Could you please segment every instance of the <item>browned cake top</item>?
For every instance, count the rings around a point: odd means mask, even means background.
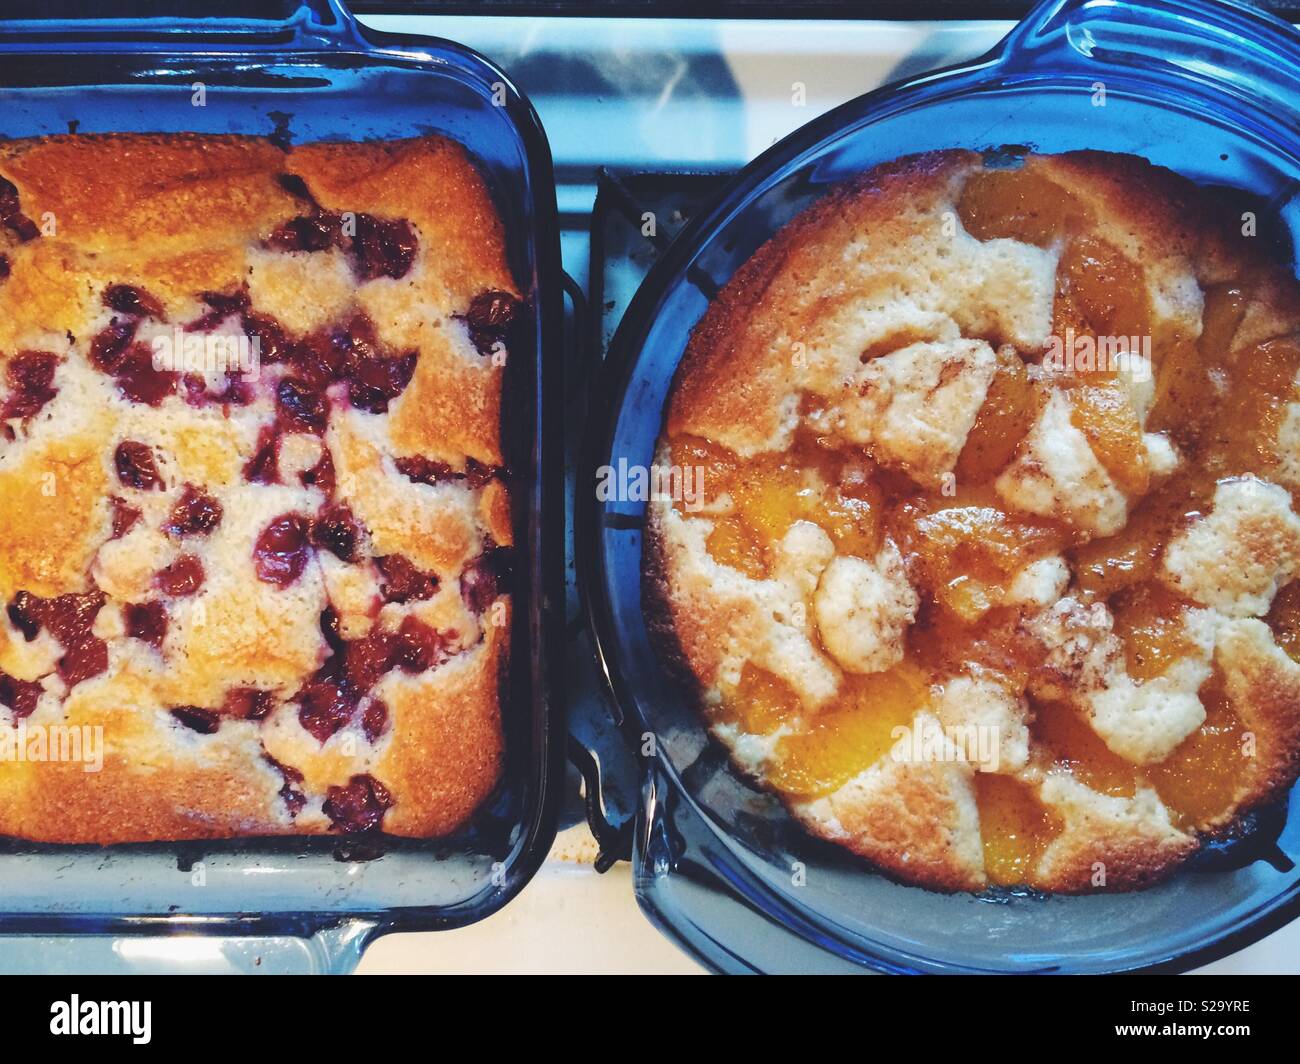
[[[508,642],[511,525],[499,434],[505,344],[521,305],[505,259],[503,229],[482,179],[458,145],[438,137],[375,143],[310,144],[284,151],[260,138],[179,135],[44,138],[0,144],[0,603],[0,834],[52,841],[106,842],[375,828],[412,836],[440,835],[460,825],[496,782],[502,757],[498,688]],[[102,764],[13,756],[14,737],[57,734],[102,735]]]
[[[1019,884],[1064,891],[1138,887],[1180,862],[1203,833],[1221,830],[1293,781],[1300,758],[1300,535],[1300,286],[1265,254],[1240,207],[1136,158],[1089,153],[1030,157],[1017,169],[989,169],[975,153],[950,151],[895,161],[837,189],[797,218],[743,265],[695,330],[672,393],[658,461],[679,475],[694,472],[695,493],[652,503],[649,587],[672,650],[694,676],[711,730],[809,826],[909,880],[948,889]]]

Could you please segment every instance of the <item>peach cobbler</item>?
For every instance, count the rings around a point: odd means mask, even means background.
[[[1010,166],[954,150],[896,160],[837,188],[789,223],[734,275],[696,328],[673,387],[656,463],[703,474],[702,506],[657,499],[650,507],[646,586],[651,619],[666,651],[687,675],[709,728],[741,769],[777,794],[800,823],[906,881],[949,891],[1020,885],[1058,893],[1145,887],[1294,783],[1300,758],[1300,285],[1268,255],[1243,204],[1133,157],[1102,154],[1030,155]]]
[[[459,146],[442,138],[280,147],[263,138],[164,134],[54,137],[0,144],[0,751],[0,835],[50,842],[107,843],[266,834],[384,831],[403,836],[438,836],[461,826],[497,783],[502,761],[499,679],[508,652],[511,527],[500,432],[502,352],[522,305],[506,263],[502,226],[482,178]],[[52,738],[100,735],[102,764],[54,755]]]

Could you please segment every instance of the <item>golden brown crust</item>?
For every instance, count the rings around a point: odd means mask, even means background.
[[[363,436],[352,422],[341,418],[331,430],[330,445],[335,456],[339,487],[371,534],[377,556],[399,554],[410,558],[418,567],[438,572],[458,572],[479,549],[481,534],[474,521],[474,511],[467,506],[469,491],[455,484],[418,488],[397,472],[392,459],[383,454],[375,442]],[[446,505],[444,496],[456,496],[457,505]]]
[[[1078,836],[1070,836],[1068,844],[1049,852],[1037,868],[1037,888],[1051,893],[1086,894],[1101,891],[1123,892],[1146,889],[1171,875],[1200,845],[1194,837],[1185,835],[1170,836],[1155,830],[1138,828],[1130,831],[1108,830],[1099,825],[1082,824]]]
[[[279,793],[284,781],[269,764],[250,762],[247,749],[224,745],[206,749],[202,762],[173,763],[168,769],[86,772],[80,764],[64,762],[32,763],[7,768],[0,781],[0,816],[13,835],[48,843],[109,845],[130,842],[286,834],[297,830],[284,819]],[[135,706],[129,712],[96,718],[107,734],[131,735],[127,721],[139,714]],[[135,750],[108,747],[106,764],[138,756]]]
[[[500,401],[504,370],[487,359],[465,353],[465,342],[453,336],[451,327],[433,331],[419,341],[421,355],[411,384],[395,406],[391,431],[395,448],[402,454],[423,454],[462,468],[467,457],[491,467],[503,464],[499,427],[501,422]]]
[[[895,875],[942,891],[979,890],[987,886],[978,831],[977,815],[971,785],[973,772],[969,765],[884,761],[820,802],[794,807],[795,813],[814,833],[833,840]]]
[[[756,604],[740,595],[721,597],[700,593],[700,580],[679,580],[670,575],[668,546],[663,525],[669,516],[663,508],[653,508],[648,512],[643,570],[643,593],[647,601],[646,614],[651,630],[662,643],[668,662],[681,663],[685,675],[714,679],[719,674],[725,657],[726,635],[743,628],[746,619],[752,619],[760,612]]]
[[[683,644],[683,632],[691,632],[690,621],[686,611],[681,611],[682,624],[678,624],[678,611],[674,605],[675,595],[662,527],[663,511],[657,507],[647,511],[646,529],[643,548],[641,589],[644,614],[650,641],[670,681],[702,711],[702,687],[697,677],[711,674],[717,669],[712,657],[692,656]],[[701,648],[701,641],[696,637],[692,645]]]
[[[46,598],[87,589],[87,573],[97,541],[108,533],[108,505],[105,497],[108,479],[101,439],[93,437],[76,437],[57,441],[12,468],[0,469],[0,540],[4,545],[0,560],[0,597],[7,601],[21,589]]]
[[[0,288],[0,354],[0,361],[33,341],[28,335],[34,323],[42,332],[55,336],[77,333],[91,315],[95,299],[92,286],[79,274],[80,260],[68,247],[45,240],[38,240],[9,249],[6,253],[10,261],[10,277]]]
[[[477,568],[484,550],[513,543],[509,493],[499,472],[501,367],[472,344],[465,318],[475,297],[488,290],[519,294],[506,260],[505,231],[483,178],[458,144],[433,136],[391,142],[312,144],[284,150],[262,138],[159,134],[56,137],[0,143],[0,175],[40,235],[0,225],[0,407],[19,394],[10,369],[20,352],[49,352],[54,361],[53,393],[37,411],[0,419],[0,606],[24,592],[46,601],[74,593],[104,594],[91,626],[74,637],[92,642],[88,677],[65,668],[70,646],[46,619],[33,636],[0,610],[0,834],[52,842],[107,843],[352,830],[340,791],[369,776],[387,797],[384,828],[406,836],[436,836],[458,829],[495,785],[502,768],[501,685],[509,655],[509,594],[483,591]],[[215,401],[216,382],[193,377],[152,404],[132,397],[90,347],[116,320],[136,318],[136,342],[153,345],[209,313],[204,294],[245,291],[253,314],[275,319],[292,346],[326,330],[373,328],[364,357],[414,359],[413,376],[384,407],[354,399],[349,380],[328,383],[328,425],[316,434],[287,419],[279,383],[302,372],[294,356],[263,360],[242,398]],[[346,244],[297,250],[276,241],[283,226],[316,210],[409,225],[415,252],[401,276],[366,274]],[[283,514],[321,521],[334,506],[357,520],[354,555],[345,562],[322,539],[285,587],[259,576],[254,561],[262,535]],[[351,656],[361,640],[397,640],[384,668],[327,734],[303,712],[313,685],[345,682],[323,618],[332,612]],[[99,735],[100,762],[23,759],[5,751],[16,735],[72,742]],[[167,530],[188,484],[221,505],[216,526],[199,533]],[[124,478],[118,447],[124,442],[148,450],[161,482],[141,488]],[[159,573],[187,554],[199,559],[204,579],[192,593],[160,591]],[[134,287],[161,304],[158,313],[131,314],[108,305],[111,284]],[[152,642],[132,608],[164,606],[166,629]],[[412,596],[386,586],[401,579],[403,563],[428,576]],[[250,328],[238,314],[194,329],[196,335]],[[240,697],[248,689],[271,699],[245,720]],[[125,529],[114,527],[115,497],[137,514]],[[423,651],[399,640],[406,630],[427,633]],[[490,476],[467,476],[473,460]]]
[[[505,674],[510,615],[504,610],[499,624],[488,623],[482,645],[437,672],[429,684],[409,685],[399,678],[390,679],[385,693],[401,743],[391,745],[377,766],[377,774],[408,799],[386,817],[385,829],[398,836],[423,837],[443,835],[459,826],[488,795],[500,777],[504,754],[499,705]]]
[[[142,250],[147,259],[165,259],[192,250],[251,243],[264,234],[268,223],[291,214],[295,208],[291,195],[269,179],[284,166],[284,153],[263,138],[169,134],[95,135],[62,136],[6,142],[0,149],[0,173],[16,185],[27,214],[38,222],[46,214],[53,216],[57,238],[82,249],[119,255]]]
[[[438,137],[363,145],[316,143],[293,150],[287,169],[305,179],[323,206],[338,210],[354,209],[357,202],[372,204],[375,212],[409,219],[416,225],[432,268],[415,270],[401,282],[371,286],[360,301],[390,343],[421,351],[414,380],[394,406],[392,435],[399,454],[419,453],[462,468],[466,457],[494,466],[502,464],[500,437],[501,365],[472,351],[459,316],[465,313],[473,296],[489,289],[519,294],[506,262],[504,228],[485,184],[458,145]],[[435,307],[442,321],[406,313],[410,305]]]
[[[1092,893],[1100,890],[1125,891],[1144,889],[1172,873],[1198,846],[1198,838],[1175,827],[1164,814],[1156,793],[1140,788],[1131,798],[1099,794],[1065,774],[1049,773],[1039,789],[1044,801],[1064,819],[1064,828],[1037,863],[1035,887],[1057,893]]]
[[[322,205],[334,210],[355,210],[360,202],[376,213],[410,219],[416,224],[436,269],[437,283],[453,297],[455,313],[463,311],[474,294],[491,289],[517,291],[506,262],[504,227],[487,188],[460,146],[440,136],[362,144],[317,142],[292,149],[287,168],[304,179]]]
[[[1300,767],[1300,667],[1275,645],[1266,626],[1258,620],[1234,621],[1215,648],[1224,673],[1226,692],[1253,741],[1245,753],[1247,771],[1238,800],[1242,809],[1255,808],[1279,797],[1296,780]]]
[[[694,434],[729,443],[739,453],[761,449],[781,432],[795,378],[796,343],[814,347],[822,325],[844,301],[856,294],[847,283],[843,251],[859,233],[872,232],[876,246],[902,245],[926,223],[911,212],[897,210],[899,190],[923,199],[950,185],[962,167],[976,163],[975,153],[952,151],[905,157],[838,186],[796,217],[754,253],[725,284],[694,331],[677,373],[666,422],[667,435]]]

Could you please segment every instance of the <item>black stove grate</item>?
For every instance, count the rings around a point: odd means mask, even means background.
[[[596,368],[639,285],[682,227],[711,201],[729,177],[729,173],[617,172],[601,168],[595,174],[596,193],[589,221],[588,320],[573,322],[579,339],[566,370],[568,385],[566,443],[570,501],[576,491],[594,490],[594,486],[576,484],[589,399]],[[618,860],[630,858],[642,772],[632,745],[611,718],[604,680],[600,675],[577,588],[572,543],[567,572],[566,618],[569,641],[566,676],[571,758],[584,777],[586,816],[601,850],[596,867],[602,871]],[[713,294],[712,281],[702,277],[695,281],[706,294]],[[565,225],[572,230],[576,217]]]
[[[652,266],[689,219],[712,201],[732,173],[668,172],[619,172],[603,168],[597,171],[595,200],[592,212],[589,281],[595,351],[602,358],[630,300]],[[709,299],[717,292],[709,277],[692,278]]]

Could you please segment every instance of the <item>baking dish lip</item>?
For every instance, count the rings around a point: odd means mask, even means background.
[[[0,934],[153,934],[197,931],[208,934],[310,934],[346,923],[365,924],[367,940],[390,931],[459,927],[494,913],[522,889],[544,861],[556,830],[564,771],[562,629],[548,622],[554,603],[562,601],[564,492],[561,410],[564,330],[558,217],[551,154],[545,131],[530,101],[498,66],[472,50],[447,39],[380,32],[360,27],[339,0],[303,0],[284,20],[222,21],[218,31],[194,33],[194,23],[148,19],[81,19],[7,24],[0,28],[0,56],[35,67],[81,55],[91,63],[90,85],[122,91],[137,66],[164,74],[274,62],[280,70],[394,68],[413,76],[425,72],[457,81],[502,111],[500,139],[512,138],[510,173],[522,196],[514,208],[519,224],[506,227],[512,265],[531,303],[530,355],[507,361],[504,405],[528,415],[505,425],[517,545],[516,564],[516,610],[504,711],[526,709],[528,719],[506,723],[508,740],[522,749],[507,755],[503,783],[514,773],[520,815],[510,821],[509,848],[491,885],[453,904],[322,908],[288,899],[284,906],[261,912],[59,912],[15,911],[0,913]],[[329,837],[303,837],[301,842],[327,862]],[[156,843],[131,848],[166,854],[197,843]],[[233,844],[286,843],[289,838],[221,840]],[[17,95],[43,86],[6,84],[3,91]],[[309,107],[313,85],[294,101],[302,109]],[[136,118],[126,123],[132,132],[142,131]]]
[[[618,439],[627,407],[648,374],[671,374],[680,356],[675,332],[654,370],[642,369],[654,325],[672,293],[687,284],[709,242],[784,178],[805,173],[805,164],[876,121],[918,107],[1027,82],[1083,81],[1085,70],[1060,58],[1061,40],[1049,41],[1049,31],[1068,28],[1070,15],[1090,7],[1145,8],[1153,17],[1201,19],[1218,31],[1241,36],[1279,67],[1274,81],[1265,75],[1220,86],[1202,70],[1151,72],[1151,79],[1173,79],[1192,97],[1230,97],[1238,119],[1242,108],[1252,108],[1250,120],[1280,139],[1289,159],[1300,160],[1297,123],[1269,105],[1278,97],[1296,95],[1282,80],[1300,70],[1300,40],[1291,28],[1266,13],[1231,0],[1211,4],[1201,0],[1152,0],[1145,4],[1098,4],[1088,0],[1049,0],[1033,10],[994,49],[978,59],[882,87],[826,113],[794,131],[744,167],[682,229],[639,286],[612,339],[596,381],[581,452],[575,522],[579,585],[596,661],[616,724],[634,746],[651,723],[643,716],[644,696],[624,666],[641,648],[628,646],[619,618],[640,591],[630,588],[626,562],[615,577],[611,531],[640,527],[640,515],[601,501],[583,486],[596,483],[597,469],[622,457]],[[672,817],[687,816],[703,825],[710,841],[736,855],[746,847],[717,816],[698,802],[669,758],[647,758],[635,836],[639,902],[650,918],[703,963],[722,970],[744,970],[733,952],[710,952],[698,945],[697,924],[661,905],[655,894],[662,872],[646,866],[654,834],[673,832]],[[1240,949],[1300,915],[1300,884],[1292,884],[1202,941],[1167,956],[1151,952],[1136,963],[1116,963],[1109,971],[1177,972]],[[758,876],[746,870],[745,891],[729,891],[737,906],[758,914],[785,934],[795,948],[819,950],[787,926],[779,910],[800,903],[763,885]],[[856,963],[892,971],[944,970],[944,963],[913,957],[877,941],[875,954]],[[1066,42],[1079,55],[1090,56],[1087,37]],[[711,276],[697,286],[707,298],[715,284]],[[644,536],[638,545],[621,548],[628,555],[644,551]],[[800,914],[817,923],[817,912]]]

